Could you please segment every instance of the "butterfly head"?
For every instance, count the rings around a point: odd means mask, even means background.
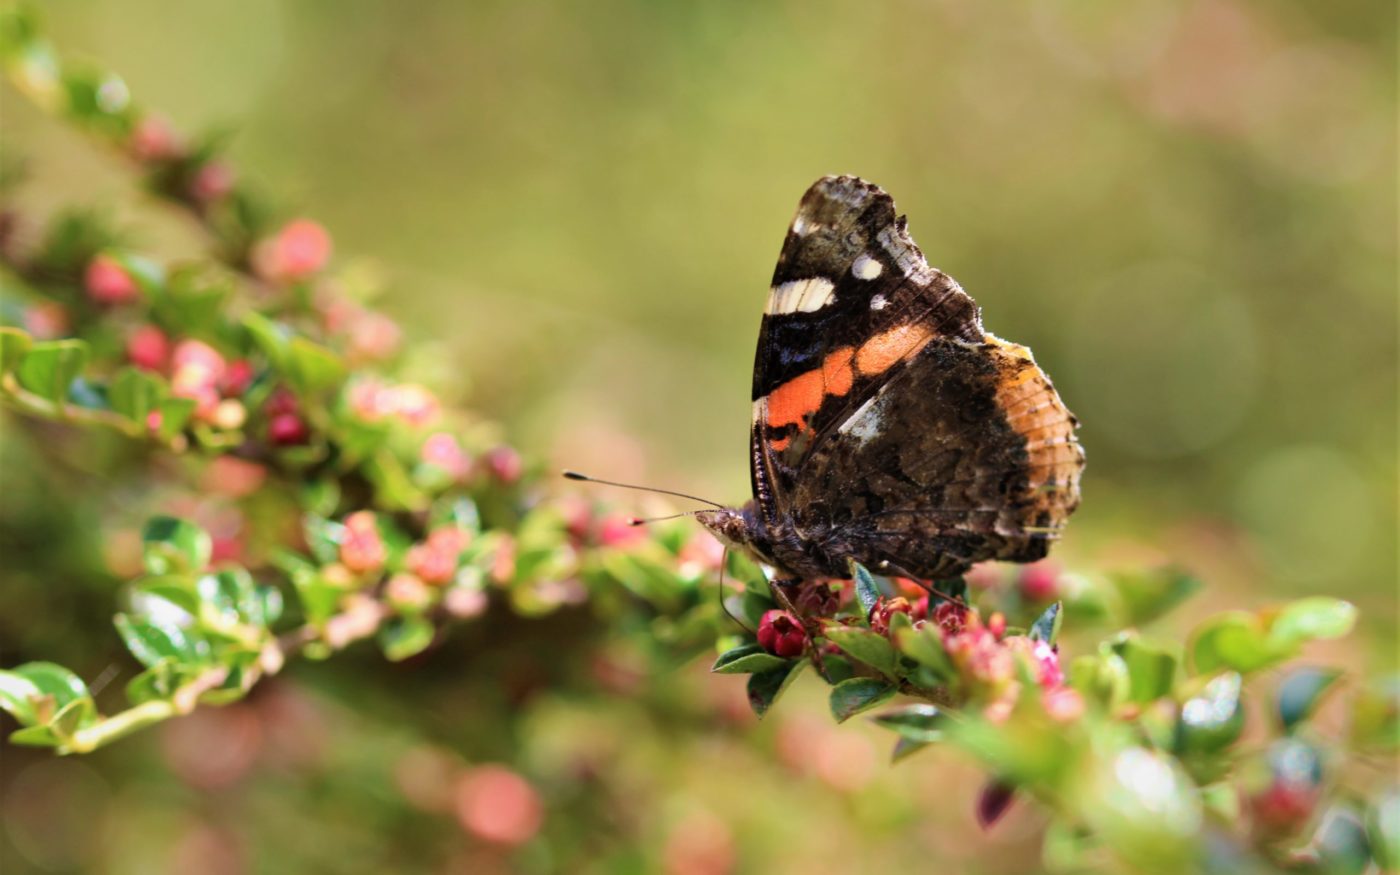
[[[761,558],[768,553],[763,544],[766,540],[762,535],[763,529],[755,515],[752,502],[741,508],[726,508],[700,511],[695,514],[697,520],[727,546],[748,553],[756,555]]]

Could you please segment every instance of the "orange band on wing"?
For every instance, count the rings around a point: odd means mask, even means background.
[[[854,374],[851,367],[853,351],[851,347],[844,347],[829,354],[820,367],[801,374],[780,385],[769,394],[767,401],[767,424],[771,429],[793,424],[802,424],[804,419],[817,411],[825,397],[846,395],[854,384]]]
[[[901,360],[925,346],[933,336],[929,327],[916,323],[910,323],[890,329],[867,340],[857,351],[854,357],[856,367],[861,374],[867,376],[880,374]]]

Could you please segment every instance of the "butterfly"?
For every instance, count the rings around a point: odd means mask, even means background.
[[[753,498],[742,506],[696,512],[697,519],[724,542],[775,568],[782,582],[848,577],[851,560],[878,571],[921,580],[948,580],[982,560],[1034,561],[1044,557],[1079,502],[1084,453],[1074,434],[1078,423],[1027,349],[984,332],[977,304],[951,277],[929,266],[886,191],[855,176],[822,177],[803,196],[782,248],[761,322],[753,376],[750,463]]]

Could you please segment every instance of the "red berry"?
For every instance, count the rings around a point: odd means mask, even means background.
[[[757,634],[758,642],[763,649],[775,655],[787,658],[796,657],[803,652],[807,638],[806,632],[799,620],[789,612],[773,609],[766,612],[761,619]]]
[[[272,444],[279,446],[283,446],[304,444],[309,437],[309,429],[299,416],[294,413],[280,413],[273,416],[269,422],[268,429],[268,437]]]
[[[98,304],[119,304],[128,302],[138,297],[140,293],[139,288],[125,268],[111,256],[99,254],[89,262],[84,275],[84,284],[90,298]]]

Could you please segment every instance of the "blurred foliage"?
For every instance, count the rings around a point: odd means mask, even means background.
[[[190,137],[135,104],[123,78],[55,55],[27,17],[4,14],[0,48],[17,89],[135,162],[147,192],[193,224],[143,210],[68,138],[3,92],[3,390],[3,594],[0,701],[22,724],[13,741],[87,751],[148,723],[219,703],[76,763],[4,748],[4,862],[45,871],[727,871],[939,866],[967,871],[1257,869],[1359,871],[1400,857],[1393,779],[1397,688],[1373,669],[1394,669],[1395,270],[1392,38],[1363,5],[1289,11],[1218,0],[1073,12],[1051,4],[838,6],[609,4],[593,9],[429,4],[168,9],[159,18],[82,3],[55,4],[54,31],[122,66],[139,93],[203,123],[238,119],[243,135]],[[587,500],[551,497],[494,424],[436,400],[467,389],[531,449],[632,478],[663,470],[670,485],[734,483],[743,445],[712,442],[714,421],[740,421],[755,300],[792,196],[820,173],[851,169],[900,192],[932,257],[977,293],[996,332],[1035,344],[1086,427],[1090,497],[1068,549],[1118,572],[978,569],[967,598],[948,581],[933,596],[853,567],[851,583],[772,592],[760,570],[731,555],[728,610],[749,632],[720,617],[712,542],[679,525],[644,534]],[[335,242],[389,257],[403,294],[371,263],[331,257],[331,237],[234,172],[244,158],[278,191],[294,178],[340,230]],[[1141,631],[1199,587],[1193,575],[1160,567],[1163,552],[1208,572],[1213,607],[1268,600],[1264,588],[1333,593]],[[1271,674],[1306,643],[1346,635],[1359,615],[1366,635],[1317,665]],[[812,716],[803,668],[827,682],[838,728]],[[370,636],[391,663],[353,647],[274,679],[287,655],[326,656]],[[402,344],[399,327],[368,304],[375,297],[419,334],[453,345]],[[876,764],[873,742],[895,733],[894,758],[927,752],[891,771]],[[721,635],[711,677],[688,659]],[[760,730],[749,722],[791,688]],[[1015,231],[1014,255],[989,245]]]

